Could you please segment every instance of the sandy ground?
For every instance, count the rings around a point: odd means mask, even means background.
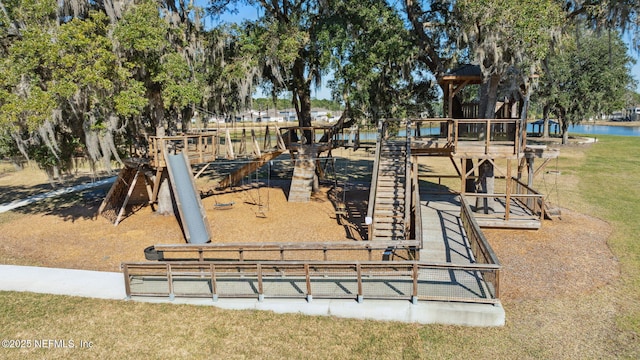
[[[0,263],[111,271],[119,271],[121,262],[144,261],[144,248],[154,244],[180,244],[185,242],[176,217],[156,215],[149,206],[137,208],[117,226],[97,214],[101,199],[83,199],[78,195],[0,215]],[[501,287],[503,301],[513,301],[585,294],[613,281],[618,275],[618,265],[607,245],[607,239],[611,231],[607,222],[564,210],[561,219],[546,221],[539,231],[486,230],[485,233],[502,264]],[[307,203],[290,203],[286,201],[286,187],[276,187],[273,183],[270,187],[246,187],[202,199],[212,231],[212,242],[361,241],[363,234],[362,217],[366,210],[367,189],[351,190],[346,199],[355,212],[349,222],[338,222],[330,195],[331,187],[326,185]],[[16,172],[4,172],[0,178],[1,197],[5,200],[17,192],[32,193],[36,187],[42,186],[35,172],[30,177],[27,170]],[[235,203],[230,209],[220,210],[216,204]],[[29,185],[16,185],[24,181]],[[26,175],[29,180],[19,180]]]

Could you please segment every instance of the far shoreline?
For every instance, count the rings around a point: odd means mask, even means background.
[[[640,121],[586,121],[579,124],[584,125],[595,125],[608,126],[629,127],[640,127]]]

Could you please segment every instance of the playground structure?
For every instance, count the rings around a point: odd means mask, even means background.
[[[273,142],[269,125],[264,132],[265,136],[261,147],[253,129],[251,131],[253,153],[247,153],[247,136],[244,128],[237,153],[228,128],[221,146],[219,132],[207,132],[161,137],[152,136],[148,138],[148,151],[145,157],[128,159],[99,208],[99,213],[117,226],[129,214],[131,205],[157,205],[159,192],[163,183],[170,184],[174,206],[187,241],[192,242],[191,233],[199,234],[195,243],[201,243],[210,241],[209,226],[196,189],[195,180],[212,162],[223,159],[234,160],[239,156],[245,156],[249,158],[242,166],[226,175],[216,186],[218,191],[236,185],[249,175],[288,150],[294,160],[294,174],[298,174],[306,167],[312,169],[304,175],[303,182],[292,181],[290,201],[309,201],[312,186],[307,186],[309,182],[313,183],[317,168],[322,175],[323,166],[316,167],[320,160],[316,158],[319,152],[329,150],[338,144],[356,148],[359,144],[357,129],[337,130],[332,127],[313,127],[305,128],[295,127],[275,128],[275,140]],[[206,164],[195,177],[191,168],[193,164]],[[200,209],[200,215],[196,217],[193,208]],[[224,145],[224,154],[218,149]],[[306,132],[309,139],[303,138]]]
[[[406,299],[415,302],[423,300],[471,303],[499,304],[500,284],[500,263],[482,233],[481,226],[534,229],[540,226],[544,213],[544,197],[530,187],[536,173],[531,158],[553,158],[544,149],[528,147],[518,119],[419,119],[403,122],[404,128],[394,135],[389,130],[394,121],[381,122],[378,129],[366,223],[368,227],[368,241],[341,243],[257,243],[164,245],[158,244],[154,246],[159,261],[122,264],[128,296],[205,297],[256,297],[261,300],[267,297],[338,298]],[[434,174],[419,174],[418,157],[449,157],[460,182],[460,190],[449,189],[447,204],[454,204],[460,228],[449,233],[458,233],[463,237],[458,241],[465,246],[458,253],[469,253],[466,257],[454,260],[434,260],[428,248],[432,232],[425,220],[433,216],[426,213],[431,204],[438,202],[442,194],[425,190],[419,179],[441,179],[445,176]],[[305,158],[307,168],[320,163],[321,154],[344,144],[326,135],[323,128],[290,127],[279,129],[286,150],[278,149],[273,153],[292,152],[296,160],[296,168]],[[473,172],[486,161],[497,167],[499,160],[507,163],[499,178],[504,186],[505,192],[480,193],[466,191],[469,180],[479,183],[480,177]],[[237,171],[249,173],[269,160],[259,159]],[[497,203],[491,213],[477,199],[491,199]],[[329,254],[346,254],[353,259],[348,261],[331,259]],[[525,168],[529,173],[528,184],[523,183],[520,178]],[[518,165],[518,177],[514,177],[514,163]],[[290,187],[295,188],[296,171]],[[307,185],[311,178],[300,176]],[[441,217],[447,210],[438,210]],[[313,154],[306,159],[303,154]]]
[[[433,119],[385,120],[378,124],[365,223],[367,241],[307,243],[286,242],[270,243],[209,243],[208,221],[198,200],[189,195],[197,194],[190,164],[236,158],[229,131],[224,135],[226,151],[224,157],[216,151],[221,137],[204,133],[173,138],[151,138],[149,161],[135,162],[121,173],[123,185],[114,184],[100,211],[117,213],[116,225],[127,202],[142,187],[137,184],[142,173],[151,204],[155,201],[163,175],[170,180],[186,239],[192,244],[178,245],[157,244],[150,248],[154,262],[122,263],[127,296],[177,297],[234,298],[304,298],[311,302],[313,298],[396,299],[482,304],[500,307],[500,263],[482,232],[483,227],[522,229],[538,229],[547,212],[544,195],[533,189],[534,179],[558,153],[544,147],[527,145],[525,124],[518,114],[518,104],[504,101],[496,113],[497,119],[453,118],[453,112],[462,116],[477,116],[476,106],[456,103],[455,93],[471,81],[470,74],[441,80],[450,82],[445,92],[449,117]],[[332,150],[338,147],[360,148],[360,133],[351,131],[347,134],[334,127],[293,127],[276,128],[274,148],[267,127],[263,148],[259,147],[253,129],[251,135],[254,149],[250,159],[224,177],[218,184],[216,192],[237,185],[245,178],[282,154],[288,153],[294,162],[288,202],[308,202],[317,181],[325,175],[332,158]],[[452,163],[453,174],[439,174],[425,171],[420,165],[438,156]],[[338,200],[335,204],[337,219],[350,217],[344,206]],[[243,128],[239,154],[246,153],[246,133]],[[116,206],[107,206],[109,198],[119,199]],[[453,179],[458,185],[451,187],[442,184]],[[177,179],[178,171],[186,173],[186,178]],[[536,168],[536,159],[543,159]]]

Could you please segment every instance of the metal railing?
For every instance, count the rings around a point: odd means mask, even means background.
[[[463,196],[460,196],[461,209],[460,218],[476,263],[491,265],[496,267],[496,271],[490,273],[485,276],[484,280],[492,285],[491,287],[495,290],[496,297],[499,297],[499,286],[500,264],[497,257],[480,228],[474,217],[469,205]]]
[[[344,262],[188,262],[122,263],[126,296],[148,296],[173,298],[177,296],[211,298],[216,301],[219,297],[248,298],[305,298],[310,302],[312,298],[355,299],[361,302],[364,298],[395,300],[411,300],[454,301],[472,303],[499,303],[497,281],[486,282],[486,279],[498,279],[499,266],[488,264],[432,264],[415,261],[397,262]]]
[[[410,231],[412,212],[415,208],[414,204],[412,204],[413,197],[412,196],[412,192],[418,189],[412,186],[412,177],[413,179],[412,170],[413,170],[411,160],[411,144],[410,137],[406,135],[405,150],[405,181],[404,188],[405,192],[404,197],[405,208],[404,206],[405,239],[410,236]],[[411,122],[407,120],[406,127],[406,134],[410,134],[411,130]]]

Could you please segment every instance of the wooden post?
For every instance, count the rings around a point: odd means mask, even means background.
[[[234,160],[235,156],[231,140],[229,129],[226,129],[225,139],[226,153],[226,158],[230,160]]]
[[[117,226],[120,221],[126,210],[126,207],[131,196],[136,185],[137,181],[140,171],[136,169],[136,173],[133,180],[131,184],[129,184],[129,188],[127,194],[123,203],[118,213],[118,215],[114,225]]]
[[[412,272],[413,287],[412,292],[412,300],[414,303],[417,302],[418,296],[418,276],[419,274],[417,261],[413,263]]]
[[[307,297],[307,301],[311,301],[312,297],[312,293],[310,277],[310,273],[309,264],[305,262],[304,267],[305,277],[306,285]]]
[[[265,131],[264,141],[263,144],[263,148],[265,151],[270,148],[272,147],[271,142],[271,138],[269,128],[269,127],[267,124]]]
[[[212,291],[212,295],[213,301],[217,301],[218,297],[217,287],[216,272],[215,266],[214,264],[210,264],[211,282]]]
[[[259,158],[260,156],[261,158],[261,151],[256,136],[254,129],[251,129],[251,133],[253,146],[253,151],[255,156]]]
[[[461,194],[465,193],[467,189],[467,163],[468,159],[461,159]]]
[[[129,274],[129,270],[127,265],[125,263],[123,266],[123,273],[125,284],[125,289],[126,297],[128,300],[131,296],[131,287]]]
[[[363,300],[363,292],[362,279],[361,264],[356,264],[357,280],[357,290],[358,294],[357,296],[357,300],[360,304]]]
[[[168,288],[169,296],[170,300],[173,300],[175,296],[174,292],[173,281],[173,275],[172,273],[171,264],[166,264],[166,270],[167,276]]]
[[[242,131],[241,139],[238,151],[238,154],[242,156],[247,154],[246,141],[246,129],[243,128]]]
[[[263,286],[262,271],[262,264],[257,264],[256,267],[257,267],[258,293],[259,301],[262,301],[264,298]]]
[[[512,173],[511,175],[512,170],[511,159],[507,159],[507,163],[506,186],[506,192],[505,215],[505,221],[508,221],[510,217],[510,205],[512,189]]]

